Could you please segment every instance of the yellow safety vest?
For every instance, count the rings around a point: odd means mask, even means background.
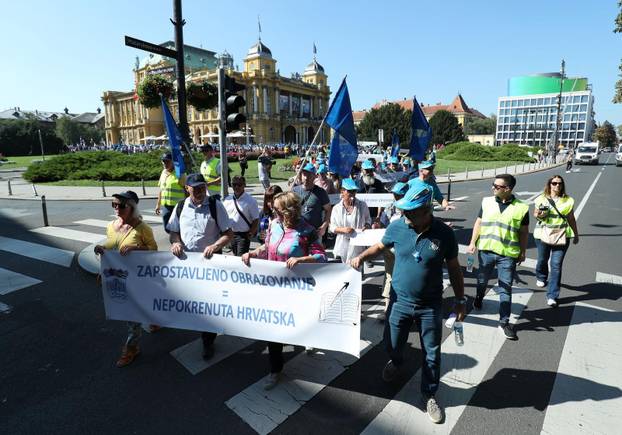
[[[479,238],[477,244],[479,250],[491,251],[499,255],[515,258],[519,257],[520,253],[520,249],[519,234],[522,220],[529,211],[529,206],[525,203],[515,198],[511,204],[507,206],[503,213],[500,212],[499,205],[494,197],[487,197],[482,200],[482,214]]]
[[[542,203],[550,208],[547,216],[544,220],[537,219],[536,225],[534,231],[534,239],[541,239],[542,227],[557,228],[565,228],[567,237],[570,238],[574,237],[574,233],[572,229],[568,224],[550,205],[547,198],[543,193],[534,200],[536,210]],[[566,216],[574,209],[574,199],[568,196],[562,198],[559,198],[555,204],[560,213]]]
[[[200,172],[204,177],[207,183],[213,182],[215,180],[220,177],[220,176],[217,170],[217,167],[219,163],[219,159],[213,157],[209,162],[203,161],[200,168]],[[218,193],[220,192],[220,186],[215,184],[213,185],[208,185],[208,191]]]
[[[160,186],[161,192],[160,204],[167,206],[173,206],[177,204],[181,200],[185,199],[185,193],[184,189],[180,183],[179,180],[174,172],[168,174],[161,184]]]

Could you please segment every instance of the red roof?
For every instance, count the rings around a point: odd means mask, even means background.
[[[485,116],[480,112],[469,107],[464,100],[462,96],[459,93],[450,104],[444,105],[439,103],[435,105],[428,105],[422,104],[421,106],[426,117],[430,117],[440,110],[445,110],[455,114],[467,113],[480,118],[485,118]],[[378,108],[386,104],[391,103],[400,105],[405,110],[413,110],[413,100],[405,99],[406,100],[388,101],[384,100],[374,105],[373,108]]]
[[[367,112],[368,111],[365,110],[361,111],[352,111],[354,123],[355,122],[360,122],[366,116]]]

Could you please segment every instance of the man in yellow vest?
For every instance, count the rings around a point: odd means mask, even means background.
[[[221,167],[220,160],[214,157],[214,149],[210,144],[201,146],[201,150],[204,155],[204,160],[200,167],[200,172],[206,180],[208,192],[210,196],[215,195],[219,195],[221,190],[221,176],[222,172]]]
[[[483,198],[479,215],[475,222],[470,243],[467,249],[467,254],[474,254],[477,245],[479,266],[477,281],[477,293],[473,305],[477,309],[481,309],[485,292],[492,269],[496,266],[498,274],[500,301],[499,313],[500,317],[499,327],[507,339],[516,340],[517,336],[509,320],[511,309],[512,283],[517,265],[524,261],[528,238],[529,212],[529,206],[515,197],[512,192],[516,182],[515,177],[509,174],[501,174],[496,177],[492,185],[494,196]]]
[[[167,225],[175,205],[186,197],[184,188],[186,175],[182,173],[180,179],[176,176],[171,152],[167,152],[162,155],[161,160],[163,165],[163,169],[159,181],[158,185],[160,189],[158,195],[155,212],[158,215],[162,214],[164,229],[168,233]]]

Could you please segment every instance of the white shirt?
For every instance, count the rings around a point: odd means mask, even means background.
[[[234,232],[247,232],[250,230],[250,226],[245,221],[238,211],[235,204],[236,200],[239,208],[250,223],[259,218],[259,210],[257,202],[253,197],[246,192],[244,192],[239,198],[235,199],[233,194],[226,197],[223,204],[228,214]]]
[[[259,156],[258,161],[257,159],[258,165],[258,176],[259,180],[269,180],[269,173],[267,167],[267,165],[262,164],[260,160],[262,156]]]
[[[221,233],[231,229],[231,224],[226,210],[221,201],[216,201],[216,209],[218,225],[211,215],[208,202],[210,198],[206,196],[203,202],[197,206],[193,204],[190,197],[186,199],[179,220],[177,217],[177,204],[172,212],[167,228],[170,231],[180,233],[181,239],[186,251],[193,252],[201,252],[208,246],[216,242],[219,238]]]
[[[350,227],[356,229],[362,229],[367,225],[371,225],[371,219],[368,207],[366,203],[355,198],[354,207],[353,211],[349,214],[341,201],[334,206],[332,210],[329,231],[333,233],[337,227]],[[347,263],[353,258],[365,250],[365,247],[349,245],[350,239],[349,235],[341,234],[337,234],[333,251],[336,256],[340,256],[343,262]]]

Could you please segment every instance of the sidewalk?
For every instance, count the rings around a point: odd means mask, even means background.
[[[21,178],[11,178],[10,183],[11,192],[9,192],[9,180],[3,178],[0,182],[0,199],[40,200],[43,195],[48,200],[65,200],[94,201],[100,200],[109,201],[112,194],[130,190],[135,191],[141,199],[157,199],[158,187],[145,187],[144,192],[141,186],[103,186],[90,187],[76,186],[59,186],[40,184],[32,184]],[[451,182],[469,181],[493,178],[496,174],[505,173],[516,175],[526,174],[544,170],[565,164],[563,162],[558,164],[528,163],[511,166],[505,168],[487,169],[467,172],[451,173],[449,175]],[[247,192],[256,197],[262,197],[264,189],[260,184],[251,184],[246,187]],[[436,179],[438,183],[448,183],[448,174],[446,174],[436,173]],[[286,181],[277,183],[285,190],[289,189]]]

